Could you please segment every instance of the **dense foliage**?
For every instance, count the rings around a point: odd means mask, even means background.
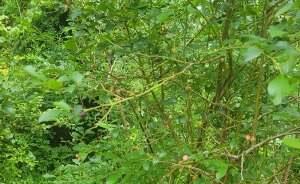
[[[195,183],[299,183],[300,159],[299,154],[300,112],[299,91],[300,72],[299,68],[300,2],[294,0],[104,0],[0,0],[0,153],[0,183]]]

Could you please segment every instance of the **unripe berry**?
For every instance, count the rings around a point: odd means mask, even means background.
[[[105,53],[102,55],[105,57],[108,55]]]
[[[183,171],[181,167],[179,170],[179,172],[182,172]]]
[[[172,115],[169,115],[169,118],[172,118]]]
[[[248,142],[251,138],[251,136],[250,135],[246,135],[245,137],[247,141],[248,139]]]
[[[75,139],[73,137],[72,142],[75,142]]]
[[[188,155],[184,155],[183,157],[183,161],[187,161],[189,158],[189,156]]]
[[[163,124],[164,126],[168,126],[168,122],[164,121]]]
[[[253,142],[257,141],[256,140],[256,139],[253,135],[251,138],[252,143]]]
[[[79,156],[78,158],[77,158],[79,162],[81,159]]]
[[[192,180],[196,180],[197,178],[197,176],[193,175],[192,178]]]
[[[74,155],[77,157],[79,157],[79,155],[77,154]]]
[[[111,54],[113,53],[112,50],[108,50],[108,53]]]
[[[85,118],[86,116],[86,112],[82,111],[81,113],[80,111],[80,116],[81,118]]]

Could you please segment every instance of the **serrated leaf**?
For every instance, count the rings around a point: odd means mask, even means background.
[[[268,92],[271,98],[273,103],[276,105],[280,104],[282,100],[286,95],[293,94],[297,89],[297,83],[288,78],[284,76],[280,75],[281,76],[278,76],[271,81],[268,86]]]
[[[250,61],[258,57],[262,52],[263,51],[259,48],[254,46],[255,47],[252,47],[248,48],[245,54],[244,55],[244,60],[245,62]]]
[[[82,82],[82,78],[83,78],[82,74],[77,71],[76,71],[72,73],[72,80],[79,84],[80,83]]]
[[[300,140],[298,139],[293,138],[289,137],[285,138],[284,138],[282,143],[283,143],[288,146],[293,148],[300,149]]]
[[[69,105],[63,101],[58,101],[60,102],[53,102],[54,105],[59,108],[63,109],[67,111],[71,111],[69,110],[71,109]]]
[[[73,50],[71,51],[76,51],[76,41],[74,40],[67,40],[64,45],[65,48],[68,49]]]
[[[51,109],[49,110],[48,110],[42,114],[39,118],[39,122],[50,121],[52,121],[56,119],[60,113],[61,112],[57,109]]]
[[[165,20],[172,14],[174,10],[170,9],[171,10],[166,10],[166,11],[161,13],[158,15],[157,16],[157,20],[160,24],[161,23]]]

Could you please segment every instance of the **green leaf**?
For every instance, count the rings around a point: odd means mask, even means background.
[[[59,108],[63,109],[67,111],[71,111],[69,110],[71,109],[69,105],[63,101],[58,101],[60,102],[53,102],[54,105]]]
[[[108,177],[106,183],[107,184],[113,184],[117,183],[118,179],[119,179],[119,175],[112,175]]]
[[[143,166],[144,170],[148,171],[150,163],[150,161],[143,161]]]
[[[275,17],[276,17],[288,11],[293,7],[293,3],[289,3],[283,7],[276,12]]]
[[[288,146],[294,148],[300,149],[300,140],[298,139],[293,138],[289,137],[285,138],[284,138],[282,143],[283,143]]]
[[[24,69],[28,74],[41,80],[44,81],[46,80],[46,77],[42,74],[40,74],[36,73],[36,68],[30,65],[29,66],[25,66]]]
[[[278,76],[271,81],[268,86],[268,92],[271,98],[273,103],[276,105],[280,104],[282,100],[286,95],[293,94],[297,89],[297,83],[294,81],[284,76],[280,75],[281,76]]]
[[[80,152],[79,155],[79,156],[83,162],[85,160],[88,154],[89,153],[84,152]]]
[[[74,40],[67,40],[64,45],[65,48],[68,49],[73,50],[71,51],[76,51],[76,41]]]
[[[248,48],[245,54],[244,55],[244,61],[247,62],[252,60],[258,57],[262,52],[263,51],[259,48],[254,46],[255,47],[252,47]]]
[[[47,173],[48,174],[44,174],[43,177],[48,179],[51,178],[55,178],[56,176],[55,175],[51,175]]]
[[[79,115],[82,110],[83,109],[81,105],[76,105],[75,107],[74,105],[73,112],[74,110],[74,114],[75,116]]]
[[[173,105],[178,104],[178,101],[174,98],[171,98],[167,99],[161,102],[162,105]]]
[[[293,109],[286,108],[282,109],[289,114],[296,117],[300,118],[300,113],[297,111]]]
[[[57,81],[52,79],[48,80],[42,84],[44,85],[44,86],[53,90],[56,90],[61,89],[61,88],[63,84],[61,81]]]
[[[221,165],[219,166],[218,166],[216,174],[216,178],[219,179],[220,179],[226,175],[228,169],[228,165]]]
[[[72,81],[73,79],[76,83],[80,84],[81,83],[83,78],[82,74],[77,71],[76,71],[72,73]]]
[[[283,30],[278,26],[270,26],[269,31],[270,35],[272,38],[284,35],[286,32],[285,31],[281,31]]]
[[[60,113],[61,112],[57,109],[51,109],[49,110],[48,110],[42,114],[39,118],[39,122],[50,121],[52,121],[56,119]]]
[[[110,130],[114,128],[115,126],[116,128],[116,125],[108,124],[100,121],[100,122],[97,123],[96,126],[99,126],[106,129]]]
[[[15,115],[15,111],[12,105],[8,103],[7,104],[6,103],[2,109],[3,112],[9,115]]]
[[[160,24],[161,23],[165,20],[172,14],[174,10],[170,9],[169,10],[165,10],[167,11],[161,13],[158,15],[157,16],[157,20]]]

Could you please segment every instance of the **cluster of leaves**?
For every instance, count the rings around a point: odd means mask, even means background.
[[[146,0],[106,1],[84,0],[68,1],[34,0],[2,1],[0,13],[0,78],[0,182],[9,183],[22,181],[36,183],[48,182],[55,183],[191,183],[273,183],[299,183],[299,155],[300,142],[297,136],[300,132],[299,93],[299,38],[300,18],[299,1],[288,0],[284,1],[261,0],[257,1],[214,0],[172,0],[168,1]]]

